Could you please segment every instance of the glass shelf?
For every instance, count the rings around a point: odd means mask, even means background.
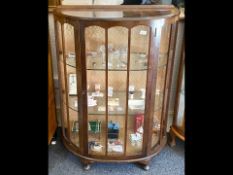
[[[69,108],[75,111],[78,111],[78,103],[77,98],[78,100],[77,95],[69,95]]]
[[[100,68],[98,69],[87,69],[85,70],[99,71],[105,71],[106,69],[105,68],[101,69]],[[145,71],[149,69],[146,68],[144,69],[130,69],[130,71]],[[128,70],[122,69],[108,69],[108,71],[126,71]]]
[[[131,53],[130,60],[130,70],[134,71],[141,70],[147,70],[147,55],[146,55],[142,53]],[[105,70],[106,68],[105,60],[103,61],[104,60],[100,57],[96,56],[87,56],[87,70]],[[111,58],[109,55],[108,64],[108,70],[111,71],[111,70],[116,71],[122,71],[127,70],[127,59],[115,58],[116,57]]]
[[[76,68],[76,59],[74,58],[66,58],[66,63],[67,65],[72,67],[75,68]]]
[[[125,98],[125,92],[114,92],[114,95],[111,97],[109,97],[109,101],[111,101],[113,99],[119,99],[119,105],[113,105],[115,106],[109,105],[108,106],[108,115],[126,115],[126,111],[125,107],[124,107],[126,103]],[[143,114],[144,114],[144,99],[140,98],[141,94],[141,92],[135,92],[133,100],[129,98],[128,103],[128,115],[130,116],[132,115],[133,116],[138,113]],[[105,99],[105,95],[102,96],[104,97],[94,97],[97,101],[97,105],[93,106],[88,106],[88,110],[90,115],[105,115],[106,111],[105,110],[106,106],[102,104]],[[77,95],[70,95],[69,98],[69,108],[75,111],[78,111],[78,103],[76,103],[77,99]],[[88,92],[88,94],[91,94],[93,92]]]
[[[148,70],[147,67],[147,58],[144,54],[132,53],[131,52],[130,65],[130,69],[128,70],[133,71]],[[100,62],[101,59],[97,57],[88,57],[87,70],[94,70],[105,71],[106,69],[106,65]],[[115,61],[115,64],[113,64],[117,66],[112,66],[112,65],[110,62],[108,65],[108,70],[111,71],[127,71],[127,65],[126,61],[120,61],[120,59],[117,60],[119,61]],[[71,67],[76,68],[76,59],[67,57],[66,60],[66,64]],[[162,56],[162,57],[166,57],[167,54],[163,55]],[[160,66],[164,66],[162,62]],[[166,64],[165,62],[164,64]]]

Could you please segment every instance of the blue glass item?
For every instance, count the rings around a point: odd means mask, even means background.
[[[119,124],[117,123],[113,123],[111,120],[108,124],[108,138],[111,139],[118,139],[119,135]]]

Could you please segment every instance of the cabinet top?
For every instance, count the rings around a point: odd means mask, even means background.
[[[80,19],[81,20],[132,20],[151,19],[155,19],[170,18],[175,17],[179,15],[179,10],[175,7],[172,5],[71,5],[73,6],[67,5],[61,5],[63,6],[59,6],[54,10],[54,14],[57,16],[62,16]]]

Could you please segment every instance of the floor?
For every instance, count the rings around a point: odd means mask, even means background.
[[[150,169],[147,171],[141,169],[139,165],[132,163],[95,163],[91,165],[91,169],[88,171],[83,170],[82,165],[78,157],[77,157],[67,150],[65,148],[61,142],[58,133],[57,144],[48,146],[49,156],[49,162],[48,169],[49,175],[102,175],[106,174],[117,175],[172,175],[184,175],[184,143],[177,138],[177,145],[171,149],[168,145],[156,156],[152,160],[150,164]]]

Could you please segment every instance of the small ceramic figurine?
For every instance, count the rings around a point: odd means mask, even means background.
[[[129,89],[130,99],[133,99],[134,95],[135,88],[134,85],[129,85]]]

